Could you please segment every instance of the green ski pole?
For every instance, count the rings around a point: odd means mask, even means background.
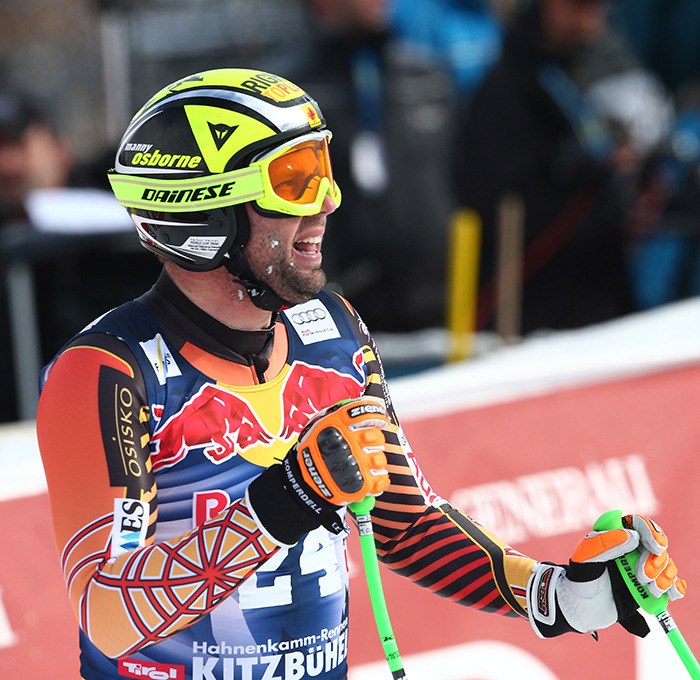
[[[659,597],[653,596],[646,587],[637,580],[636,573],[636,567],[639,557],[638,551],[634,551],[614,560],[629,590],[641,608],[655,616],[693,680],[700,680],[700,665],[667,609],[669,597],[666,593]],[[604,531],[623,527],[621,510],[611,510],[600,516],[593,526],[594,531]]]
[[[370,513],[374,506],[376,499],[372,496],[367,496],[361,501],[351,503],[349,507],[355,515],[357,520],[366,579],[376,625],[386,658],[394,680],[399,680],[406,677],[391,624],[382,585]]]

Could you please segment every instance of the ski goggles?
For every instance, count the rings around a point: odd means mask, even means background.
[[[265,152],[244,168],[201,178],[176,180],[144,178],[126,174],[109,173],[109,180],[118,201],[123,207],[160,212],[191,212],[207,210],[253,201],[264,211],[297,216],[313,215],[320,212],[327,194],[337,206],[341,203],[341,192],[333,177],[329,151],[330,131],[323,130],[298,137]]]

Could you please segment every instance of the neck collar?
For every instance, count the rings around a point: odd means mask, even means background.
[[[177,286],[163,269],[156,283],[149,291],[137,300],[146,306],[162,324],[181,340],[181,344],[189,342],[218,357],[248,365],[258,360],[267,361],[272,350],[275,323],[277,315],[273,314],[271,324],[268,328],[260,330],[244,330],[231,328],[218,321],[194,304]]]

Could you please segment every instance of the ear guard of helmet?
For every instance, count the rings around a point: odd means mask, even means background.
[[[192,271],[210,271],[220,266],[225,256],[241,249],[248,240],[249,226],[244,206],[239,205],[198,213],[169,213],[128,210],[143,246],[157,255],[165,257],[185,269]]]

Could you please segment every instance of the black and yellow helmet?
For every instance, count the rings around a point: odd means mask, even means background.
[[[330,135],[317,103],[298,86],[280,76],[254,70],[230,68],[197,73],[170,84],[153,96],[134,116],[119,144],[115,165],[108,175],[116,198],[130,213],[145,248],[191,271],[207,271],[218,267],[246,245],[249,230],[243,203],[251,202],[257,211],[273,216],[308,215],[318,213],[327,193],[339,205],[341,196],[332,174],[328,149]]]

